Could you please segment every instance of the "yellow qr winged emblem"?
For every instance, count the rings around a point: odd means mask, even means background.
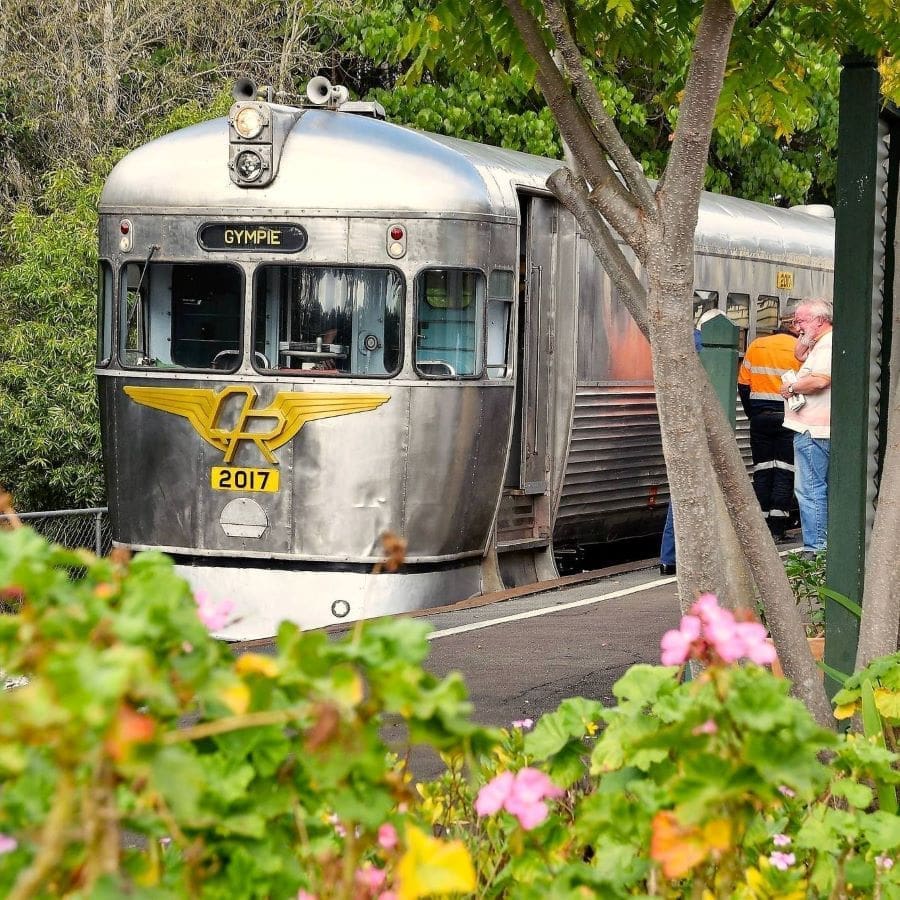
[[[290,441],[306,423],[313,420],[369,411],[377,408],[389,400],[389,395],[377,394],[279,392],[269,407],[255,409],[258,392],[251,385],[231,385],[218,392],[211,389],[191,388],[158,388],[126,386],[124,392],[137,403],[186,418],[203,439],[224,453],[224,461],[230,464],[241,441],[252,441],[270,463],[277,464],[273,451]],[[233,397],[239,398],[230,408],[235,414],[232,427],[223,427],[221,421],[225,404]],[[270,421],[271,427],[254,431],[254,426]]]

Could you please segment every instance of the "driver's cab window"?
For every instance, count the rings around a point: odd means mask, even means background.
[[[416,281],[417,313],[415,363],[417,371],[424,376],[438,377],[478,376],[482,371],[481,339],[484,299],[484,276],[478,270],[432,269],[421,272]]]
[[[241,322],[242,274],[238,268],[221,264],[151,263],[127,263],[122,270],[120,293],[120,357],[125,366],[224,371],[236,371],[241,361]]]

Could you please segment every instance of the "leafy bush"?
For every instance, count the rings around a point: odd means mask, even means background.
[[[389,900],[451,894],[520,898],[661,896],[750,898],[900,896],[900,866],[894,866],[900,819],[875,803],[900,782],[894,749],[861,736],[840,737],[817,726],[783,681],[742,658],[767,659],[762,626],[737,620],[707,595],[662,643],[670,666],[634,665],[615,687],[616,707],[581,698],[568,699],[534,726],[527,719],[500,733],[472,725],[464,685],[458,675],[439,680],[423,671],[427,626],[412,619],[361,623],[342,640],[282,625],[274,655],[234,654],[209,637],[205,624],[230,613],[226,602],[193,597],[161,553],[104,559],[52,546],[26,528],[0,534],[0,594],[17,612],[0,617],[0,670],[27,678],[26,685],[0,694],[0,891],[5,896],[273,898],[349,897]],[[413,786],[407,760],[414,743],[441,751],[448,768],[437,780]],[[887,657],[861,680],[896,693],[898,659]],[[391,749],[382,738],[388,721],[405,725],[404,743]],[[680,668],[691,657],[707,664],[699,678],[681,684]]]
[[[806,558],[798,552],[789,553],[785,562],[785,570],[810,637],[824,635],[825,621],[824,607],[821,598],[821,589],[825,586],[826,568],[826,553],[822,551],[817,553],[811,558]]]
[[[427,626],[414,620],[374,622],[337,641],[284,624],[275,656],[233,654],[211,638],[198,615],[216,611],[211,600],[199,608],[165,556],[143,553],[129,563],[53,547],[25,528],[0,534],[0,586],[25,599],[19,614],[0,617],[0,669],[29,677],[28,685],[0,694],[0,896],[15,898],[46,895],[236,898],[296,896],[298,889],[351,895],[359,883],[373,884],[401,872],[407,898],[426,894],[435,884],[463,888],[471,883],[471,865],[462,845],[437,841],[417,828],[412,795],[405,762],[391,753],[379,734],[386,714],[404,720],[410,741],[469,755],[484,754],[495,736],[469,722],[465,688],[458,675],[439,680],[421,670]]]

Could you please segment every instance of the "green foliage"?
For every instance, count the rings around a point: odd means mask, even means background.
[[[112,162],[100,159],[87,175],[73,168],[60,169],[47,178],[40,209],[21,204],[0,232],[0,254],[5,260],[0,272],[0,482],[13,491],[20,509],[51,508],[66,505],[89,505],[103,496],[99,462],[100,456],[96,391],[92,372],[95,350],[96,283],[97,277],[96,207],[103,181]]]
[[[19,511],[80,507],[104,502],[96,384],[93,373],[96,351],[98,259],[97,236],[99,196],[108,173],[125,151],[120,149],[96,158],[87,171],[73,164],[53,171],[44,178],[44,190],[34,203],[20,203],[0,229],[0,471],[0,484],[12,492]],[[223,114],[230,102],[223,93],[209,108],[191,102],[178,106],[150,127],[151,137]]]
[[[824,609],[821,599],[821,591],[825,584],[826,566],[826,554],[822,552],[816,553],[812,559],[804,558],[799,552],[792,552],[786,557],[785,570],[809,636],[820,636],[824,634],[825,620]]]
[[[440,680],[424,672],[427,626],[415,619],[361,623],[343,639],[282,624],[273,655],[237,655],[209,637],[187,586],[161,553],[106,559],[49,545],[28,529],[0,533],[0,593],[18,612],[0,617],[0,670],[28,677],[27,685],[0,693],[0,892],[16,899],[36,894],[102,897],[294,897],[300,891],[365,900],[391,888],[402,900],[449,893],[516,898],[604,896],[731,897],[740,900],[816,896],[900,898],[900,866],[890,867],[900,841],[900,819],[879,802],[900,780],[895,749],[861,735],[839,736],[816,725],[802,704],[788,696],[788,683],[755,666],[711,665],[696,679],[680,684],[677,667],[633,666],[615,686],[616,707],[571,697],[526,733],[529,723],[498,733],[472,725],[464,684],[457,675]],[[846,700],[865,702],[866,684],[896,694],[900,655],[877,661],[846,689]],[[405,760],[418,741],[440,752],[448,768],[437,780],[413,786]],[[402,724],[405,737],[393,748],[384,743],[385,723]],[[492,790],[503,804],[485,805]],[[508,791],[525,774],[518,795]]]
[[[366,623],[340,641],[282,624],[274,656],[237,656],[207,634],[189,590],[163,554],[143,553],[129,563],[51,546],[29,529],[0,532],[0,591],[22,598],[19,613],[0,617],[0,669],[29,678],[26,686],[0,693],[0,834],[18,841],[12,852],[0,846],[0,896],[13,896],[30,877],[53,895],[226,898],[295,896],[298,890],[352,891],[360,868],[395,865],[406,872],[407,897],[418,897],[413,885],[435,876],[434,862],[426,873],[403,848],[417,820],[406,767],[381,739],[386,715],[403,722],[411,740],[467,756],[485,753],[496,736],[470,722],[465,690],[457,676],[439,680],[422,670],[428,625],[412,619]],[[432,842],[455,856],[441,877],[459,878],[469,861],[460,847]],[[402,837],[396,849],[378,831],[388,824]],[[125,830],[133,835],[128,847],[121,846]]]

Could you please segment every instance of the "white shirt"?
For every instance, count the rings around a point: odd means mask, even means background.
[[[821,391],[805,395],[806,402],[799,410],[793,411],[785,405],[784,427],[788,428],[800,433],[809,433],[811,437],[819,439],[830,439],[830,421],[831,389],[830,382],[828,387]],[[818,339],[797,374],[798,380],[809,374],[831,378],[832,356],[832,338],[833,330],[829,330]]]

